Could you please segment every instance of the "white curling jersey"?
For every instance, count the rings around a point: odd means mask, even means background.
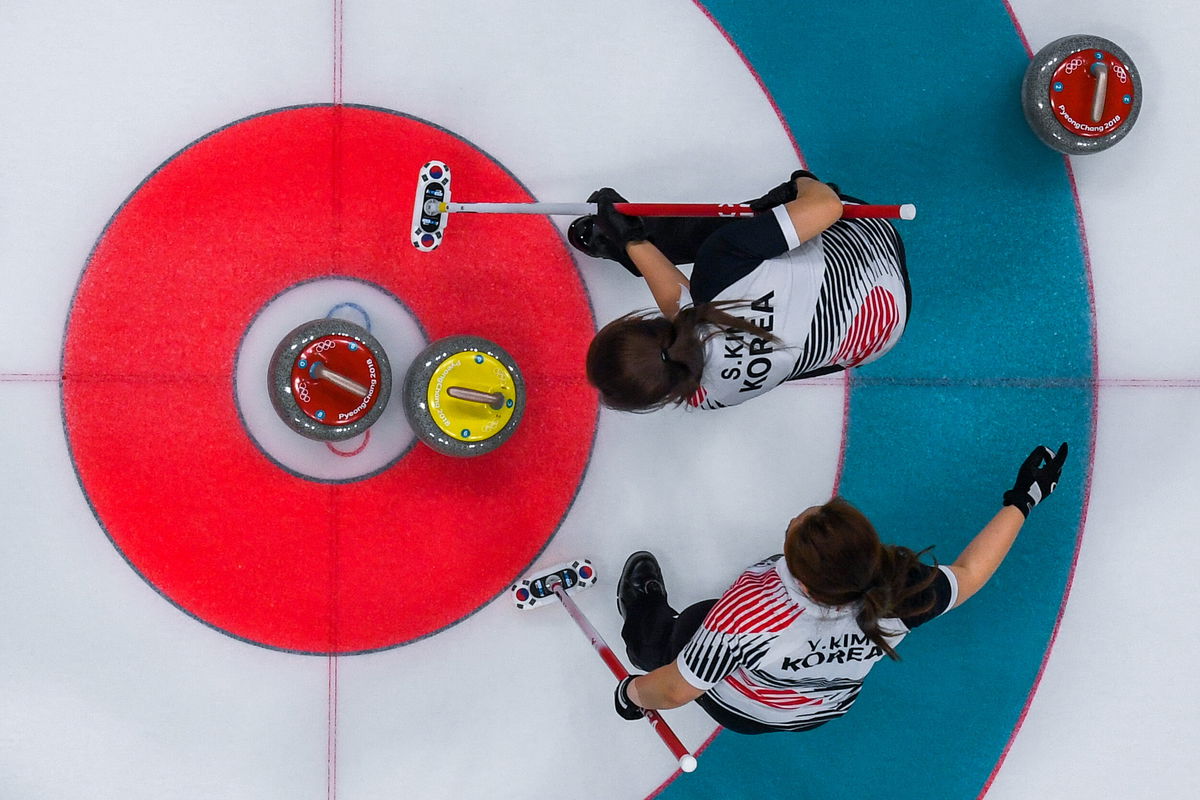
[[[714,234],[701,250],[693,270],[692,291],[683,301],[739,301],[743,307],[724,309],[771,332],[779,341],[774,342],[732,329],[707,340],[701,385],[687,405],[708,409],[738,404],[772,389],[783,382],[869,363],[882,356],[898,342],[907,321],[909,297],[902,242],[892,226],[883,219],[841,219],[813,239],[801,242],[783,206],[755,218],[731,224]]]
[[[845,714],[859,694],[868,671],[886,654],[866,637],[855,621],[859,606],[836,608],[822,606],[806,596],[780,556],[774,556],[747,569],[718,601],[675,661],[684,679],[732,714],[782,730],[804,730]],[[911,629],[955,606],[957,582],[949,568],[922,566],[925,575],[934,568],[942,571],[931,586],[935,596],[933,608],[916,618],[879,620],[890,646],[895,647]]]

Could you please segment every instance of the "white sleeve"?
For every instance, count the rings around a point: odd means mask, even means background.
[[[789,250],[794,249],[800,246],[801,241],[790,216],[783,205],[779,205],[772,209],[781,230],[787,242]]]
[[[947,577],[950,585],[951,592],[949,601],[946,607],[946,611],[954,608],[957,604],[959,589],[957,578],[952,569],[948,566],[939,564],[938,567]]]

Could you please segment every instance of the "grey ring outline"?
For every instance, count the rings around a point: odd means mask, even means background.
[[[61,379],[65,383],[66,344],[73,312],[83,282],[97,249],[115,220],[139,191],[170,162],[201,142],[227,129],[252,119],[299,109],[346,107],[370,110],[416,121],[465,143],[485,156],[530,196],[535,196],[504,164],[473,142],[437,124],[410,114],[367,104],[306,103],[280,107],[255,113],[220,126],[187,144],[163,161],[132,190],[110,216],[92,246],[71,297],[64,323],[59,368]],[[65,392],[60,390],[60,414],[67,452],[76,481],[92,515],[116,551],[135,574],[163,599],[187,616],[216,632],[241,642],[268,650],[298,655],[329,658],[371,654],[400,648],[432,637],[464,622],[509,591],[509,583],[473,610],[439,628],[396,644],[354,651],[312,651],[281,647],[252,640],[221,628],[193,613],[178,603],[144,575],[117,544],[88,493],[72,448],[65,407]],[[591,439],[580,477],[558,523],[538,550],[517,574],[524,574],[538,561],[557,534],[575,502],[589,471],[599,428],[600,406],[597,402],[595,417],[592,422]],[[594,331],[596,327],[595,311],[573,251],[557,226],[550,225],[577,270]],[[311,280],[330,278],[354,279],[343,275],[322,275]],[[330,481],[330,483],[347,483],[352,481]],[[394,466],[404,455],[388,466]],[[424,335],[425,329],[416,320]],[[380,474],[386,467],[371,474]]]
[[[1142,102],[1142,86],[1139,71],[1128,55],[1116,44],[1102,37],[1083,34],[1074,34],[1054,40],[1042,48],[1034,55],[1022,81],[1021,92],[1022,110],[1031,129],[1042,142],[1056,151],[1069,155],[1080,155],[1102,151],[1116,144],[1132,130],[1139,114]],[[1081,50],[1102,50],[1112,53],[1125,65],[1133,86],[1133,98],[1126,119],[1110,133],[1100,137],[1084,137],[1071,133],[1059,121],[1048,98],[1052,77],[1065,57]]]

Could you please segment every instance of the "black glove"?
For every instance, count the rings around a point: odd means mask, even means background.
[[[593,192],[586,201],[599,204],[595,224],[600,232],[608,239],[623,249],[627,244],[642,242],[648,239],[640,217],[624,215],[613,209],[613,202],[629,202],[613,189],[606,187]]]
[[[797,195],[796,179],[802,177],[819,180],[814,174],[806,170],[795,170],[789,180],[775,187],[758,199],[752,200],[747,203],[753,211],[760,212],[774,208],[796,199]]]
[[[637,675],[628,675],[616,687],[614,699],[616,713],[625,719],[632,721],[645,717],[645,710],[633,703],[628,694],[628,687]]]
[[[1003,504],[1016,506],[1027,518],[1031,509],[1047,496],[1053,492],[1057,485],[1068,451],[1067,443],[1063,442],[1056,454],[1043,446],[1036,447],[1021,466],[1013,489],[1004,493]]]

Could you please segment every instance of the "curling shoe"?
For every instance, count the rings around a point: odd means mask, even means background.
[[[572,221],[568,228],[567,234],[568,242],[576,249],[594,258],[602,258],[607,256],[599,254],[593,247],[593,241],[595,221],[595,214],[591,214],[579,217]]]
[[[656,558],[648,551],[638,551],[629,556],[622,570],[617,589],[617,609],[623,620],[626,616],[627,609],[633,605],[649,600],[659,600],[665,604],[667,597],[662,573]]]
[[[610,260],[618,262],[635,277],[641,277],[641,273],[623,250],[605,237],[595,227],[596,215],[591,214],[575,218],[567,229],[567,241],[576,249],[593,258]]]

